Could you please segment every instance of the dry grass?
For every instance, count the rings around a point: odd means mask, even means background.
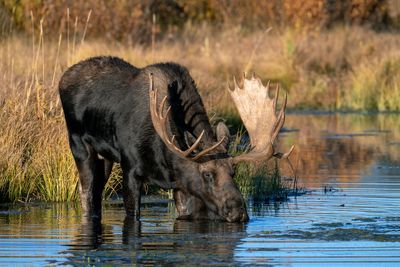
[[[32,38],[16,34],[0,42],[0,104],[1,108],[0,119],[1,130],[0,139],[0,190],[5,201],[37,199],[53,201],[73,200],[77,198],[77,175],[68,146],[65,126],[57,92],[57,83],[62,73],[69,66],[87,57],[99,55],[113,55],[121,57],[139,67],[161,61],[175,61],[188,67],[197,83],[210,114],[229,116],[232,124],[238,123],[236,112],[226,91],[226,83],[235,74],[254,71],[265,81],[279,82],[289,93],[289,108],[342,109],[400,111],[400,39],[396,33],[378,33],[360,28],[340,28],[332,31],[309,34],[288,30],[256,31],[249,33],[238,27],[217,30],[205,26],[185,28],[179,39],[166,40],[155,44],[154,50],[144,45],[125,45],[92,39],[87,41],[74,37],[73,31],[60,37],[42,35],[40,29]],[[120,187],[118,176],[114,176],[108,184],[106,196],[112,195]]]

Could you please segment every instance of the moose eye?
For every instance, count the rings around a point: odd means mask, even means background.
[[[213,182],[214,178],[214,176],[212,172],[203,172],[203,176],[205,180],[209,182]]]

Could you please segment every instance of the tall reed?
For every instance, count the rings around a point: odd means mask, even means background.
[[[0,181],[1,201],[27,201],[34,199],[49,201],[58,201],[75,200],[77,196],[78,180],[73,160],[69,151],[60,103],[57,94],[56,81],[60,75],[62,65],[65,61],[65,55],[60,55],[60,51],[64,48],[61,33],[57,42],[44,36],[43,25],[43,19],[37,21],[31,13],[32,26],[39,22],[39,30],[32,35],[30,49],[26,37],[16,35],[8,38],[0,43],[0,51],[6,60],[1,62],[0,67],[4,74],[1,78],[0,104],[1,108],[0,121],[2,133],[0,137],[0,149],[3,156],[0,160]]]
[[[266,82],[280,83],[289,94],[288,99],[289,108],[345,109],[365,111],[370,110],[399,111],[399,87],[400,75],[399,58],[400,40],[397,33],[377,33],[367,29],[352,27],[339,28],[325,32],[305,34],[290,30],[279,31],[273,29],[268,32],[264,30],[247,32],[240,27],[224,28],[217,32],[213,27],[187,25],[180,35],[173,35],[173,41],[165,40],[156,44],[156,48],[135,43],[131,44],[112,43],[99,39],[88,39],[78,34],[79,21],[90,22],[89,15],[82,19],[69,15],[68,30],[54,36],[45,36],[44,20],[36,18],[32,12],[30,20],[34,34],[27,36],[8,28],[9,37],[0,40],[0,127],[0,188],[2,201],[28,201],[32,199],[59,201],[77,199],[78,177],[68,145],[66,130],[57,90],[57,83],[62,74],[68,67],[85,58],[98,55],[113,55],[121,57],[139,67],[162,61],[174,61],[188,67],[211,114],[226,118],[231,128],[241,128],[241,122],[226,90],[228,81],[243,71],[254,71]],[[113,196],[120,189],[120,175],[116,172],[107,185],[105,197]],[[238,171],[238,178],[242,172],[244,177],[249,170]],[[267,171],[262,176],[275,176]],[[90,26],[80,25],[90,31]]]

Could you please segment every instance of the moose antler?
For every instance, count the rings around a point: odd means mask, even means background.
[[[248,79],[243,74],[243,89],[239,86],[234,76],[234,88],[229,90],[232,97],[250,137],[251,149],[248,153],[236,156],[232,160],[234,164],[244,161],[250,161],[267,160],[273,157],[287,159],[293,150],[294,146],[286,153],[275,152],[273,144],[279,132],[283,126],[285,119],[285,111],[287,100],[287,93],[277,116],[276,112],[276,108],[279,95],[279,87],[277,86],[275,96],[272,100],[269,95],[270,86],[269,82],[266,87],[262,84],[261,80],[253,74],[252,78]],[[289,160],[289,165],[293,172],[292,165]]]
[[[157,110],[157,89],[154,88],[154,82],[152,73],[150,73],[149,76],[150,83],[149,87],[150,105],[150,111],[153,124],[156,131],[167,147],[173,152],[179,156],[193,161],[197,161],[203,156],[209,153],[214,150],[221,145],[225,138],[223,138],[212,146],[201,151],[192,157],[191,155],[198,147],[200,143],[205,132],[204,133],[204,129],[196,140],[188,149],[184,151],[182,150],[174,144],[175,138],[174,134],[170,140],[167,125],[168,118],[171,108],[171,106],[168,107],[165,113],[164,112],[165,105],[167,100],[167,95],[162,99],[159,112]]]

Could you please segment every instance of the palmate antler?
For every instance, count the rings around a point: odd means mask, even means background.
[[[229,91],[239,112],[241,118],[249,134],[251,146],[251,150],[247,153],[233,157],[232,161],[234,164],[245,161],[254,161],[267,160],[273,157],[287,160],[294,175],[295,173],[292,165],[288,158],[294,148],[294,146],[286,153],[275,152],[274,147],[275,140],[285,121],[285,111],[287,100],[287,93],[277,116],[276,112],[276,108],[279,95],[279,87],[277,86],[276,92],[274,98],[270,98],[269,94],[270,88],[269,82],[266,87],[262,84],[261,80],[254,75],[248,80],[244,74],[242,79],[243,89],[239,86],[234,76],[234,88],[230,89]]]
[[[243,76],[243,89],[239,86],[234,77],[234,88],[230,90],[231,95],[239,112],[243,122],[250,136],[251,150],[247,153],[230,158],[233,164],[245,161],[249,162],[254,161],[267,160],[273,157],[287,160],[290,168],[296,178],[293,167],[288,158],[295,146],[292,146],[288,153],[275,152],[274,145],[275,140],[285,121],[285,111],[287,99],[287,94],[278,115],[276,113],[276,108],[279,95],[279,89],[277,86],[275,96],[272,100],[269,96],[270,85],[264,87],[260,79],[254,76],[249,79]],[[170,137],[168,129],[168,118],[171,109],[170,105],[164,112],[167,99],[166,95],[162,100],[158,110],[157,90],[154,86],[153,74],[149,74],[149,82],[150,112],[154,128],[169,150],[181,157],[192,161],[201,162],[203,156],[211,153],[215,150],[224,142],[224,138],[213,145],[195,154],[193,153],[199,146],[204,134],[203,130],[194,143],[186,150],[182,150],[175,145],[175,136]]]
[[[157,90],[154,86],[153,74],[151,72],[149,75],[150,84],[149,88],[150,104],[150,111],[153,124],[156,131],[165,144],[168,148],[170,150],[180,157],[188,159],[192,161],[197,161],[203,156],[213,151],[223,143],[225,138],[223,138],[214,145],[203,150],[194,155],[192,154],[198,147],[204,134],[204,129],[194,143],[188,149],[184,151],[174,144],[175,138],[174,134],[170,139],[167,127],[168,119],[169,114],[171,109],[171,106],[168,107],[165,113],[164,112],[165,105],[167,100],[167,96],[164,97],[161,102],[159,112],[157,108],[158,107],[157,98]]]

